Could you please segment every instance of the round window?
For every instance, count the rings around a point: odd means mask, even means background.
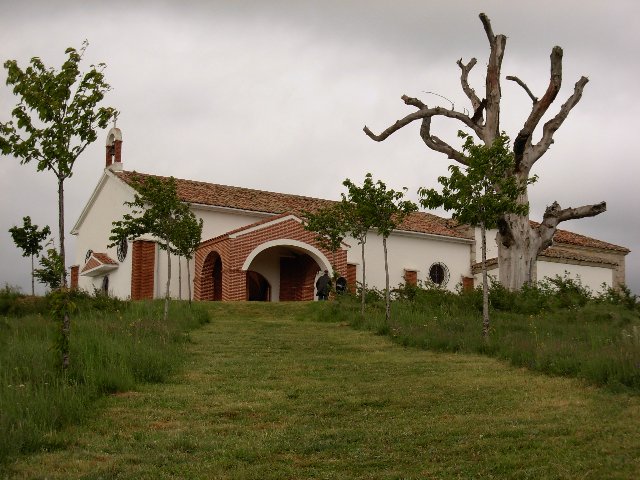
[[[119,261],[122,262],[124,261],[127,255],[128,249],[128,242],[126,238],[122,238],[119,242],[117,246],[117,256]]]
[[[429,279],[435,284],[445,286],[449,279],[449,273],[448,269],[444,263],[436,262],[430,266],[429,271]]]

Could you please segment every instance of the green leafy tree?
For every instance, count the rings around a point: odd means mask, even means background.
[[[346,225],[344,205],[337,203],[313,212],[307,211],[303,212],[304,224],[305,229],[316,233],[316,239],[322,247],[332,252],[333,256],[332,263],[335,264],[335,254],[339,249],[346,234]],[[335,265],[332,265],[334,271],[335,273]]]
[[[183,219],[189,216],[190,211],[188,205],[180,201],[177,192],[177,184],[175,178],[171,177],[167,179],[148,176],[143,178],[139,177],[135,178],[133,185],[137,191],[134,195],[134,200],[124,204],[132,208],[132,213],[125,214],[122,220],[113,222],[113,227],[109,239],[112,243],[108,247],[116,246],[123,238],[134,240],[144,235],[152,235],[161,241],[157,244],[167,253],[167,279],[165,296],[164,319],[167,321],[170,296],[171,270],[171,254],[177,251],[176,245],[180,243],[175,239],[185,232],[180,225]]]
[[[39,282],[49,287],[51,291],[55,290],[61,287],[62,277],[61,273],[64,269],[64,265],[59,254],[54,247],[47,250],[47,255],[40,258],[39,263],[43,268],[35,269],[33,274]]]
[[[374,227],[376,216],[376,195],[377,187],[372,178],[369,172],[365,177],[363,184],[359,186],[347,179],[342,183],[347,189],[347,194],[342,193],[342,202],[345,213],[346,228],[350,235],[357,241],[361,248],[362,277],[361,294],[361,314],[363,317],[365,313],[366,295],[366,267],[365,246],[367,239],[368,232]]]
[[[175,227],[174,234],[174,248],[176,253],[187,260],[188,288],[189,302],[191,305],[192,295],[191,286],[190,261],[193,257],[202,237],[203,220],[196,217],[191,210],[187,209],[179,219]]]
[[[63,267],[61,271],[61,286],[67,287],[64,216],[64,181],[72,176],[73,168],[76,161],[89,144],[97,139],[97,128],[105,128],[116,112],[112,107],[97,107],[110,87],[104,79],[105,64],[91,65],[86,74],[80,71],[79,64],[88,45],[86,40],[80,49],[66,48],[67,58],[59,70],[45,66],[39,57],[33,57],[25,69],[20,68],[16,60],[9,60],[4,63],[7,74],[6,85],[13,86],[12,92],[19,98],[19,102],[11,112],[12,120],[0,123],[0,153],[18,158],[22,164],[35,162],[39,171],[49,170],[56,175],[58,187],[58,202],[59,254]],[[62,369],[69,367],[69,341],[70,323],[69,312],[58,310],[56,314],[62,315],[62,342]],[[68,302],[59,303],[64,307]]]
[[[403,199],[407,189],[403,187],[403,191],[387,190],[386,184],[379,179],[374,183],[371,174],[367,173],[363,187],[361,187],[362,197],[355,197],[355,204],[359,206],[359,210],[367,222],[371,221],[371,226],[377,230],[378,234],[382,236],[385,268],[385,318],[388,325],[390,321],[390,294],[387,239],[409,214],[417,210],[417,205],[411,201]],[[351,190],[357,190],[357,187],[348,179],[343,183]]]
[[[37,225],[32,225],[30,216],[23,217],[23,227],[13,226],[9,231],[16,246],[23,251],[23,257],[31,257],[31,277],[32,295],[35,295],[34,280],[34,257],[38,256],[44,247],[42,243],[51,233],[48,225],[39,230]]]
[[[486,264],[486,229],[496,228],[501,218],[508,214],[528,215],[529,205],[521,201],[521,196],[525,194],[528,185],[536,181],[537,177],[533,177],[522,180],[511,174],[515,167],[514,155],[509,146],[509,138],[504,132],[496,138],[490,146],[474,143],[471,136],[460,131],[458,136],[464,139],[463,150],[465,154],[466,169],[453,164],[449,167],[450,177],[439,177],[438,181],[442,186],[442,193],[432,189],[423,188],[418,191],[422,197],[421,204],[430,209],[441,207],[448,211],[452,211],[452,217],[461,223],[480,227],[482,248],[483,304],[483,337],[488,338],[490,325],[488,307],[488,286]]]
[[[105,128],[116,112],[112,107],[97,107],[110,87],[104,79],[105,64],[91,65],[88,72],[81,73],[79,66],[88,44],[86,40],[80,49],[67,48],[65,52],[68,57],[59,70],[45,66],[39,57],[33,57],[28,67],[23,70],[14,59],[3,63],[7,73],[7,85],[13,86],[12,92],[19,98],[19,102],[11,113],[13,119],[0,125],[0,153],[19,158],[22,164],[35,162],[39,171],[49,170],[56,175],[58,186],[58,203],[60,256],[65,266],[64,183],[72,174],[75,163],[87,146],[97,139],[97,128]],[[61,282],[64,287],[67,283],[65,267],[62,272]]]

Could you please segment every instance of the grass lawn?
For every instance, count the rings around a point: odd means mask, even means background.
[[[293,320],[308,306],[304,304],[211,304],[213,322],[191,333],[190,356],[184,370],[167,383],[143,386],[139,391],[113,395],[99,402],[97,412],[83,425],[65,430],[66,442],[53,451],[36,453],[10,465],[9,478],[89,479],[132,478],[281,479],[325,478],[414,479],[437,478],[625,479],[640,478],[640,397],[611,393],[568,379],[543,376],[481,356],[434,353],[398,346],[386,338],[340,324]]]

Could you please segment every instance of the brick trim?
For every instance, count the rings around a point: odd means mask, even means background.
[[[286,246],[288,241],[304,251],[304,244],[319,251],[333,264],[333,268],[341,275],[347,273],[346,248],[334,253],[325,249],[316,242],[314,233],[305,230],[298,218],[291,218],[236,236],[224,235],[202,242],[195,254],[194,300],[212,300],[209,277],[211,273],[211,254],[215,252],[222,262],[222,270],[221,301],[239,301],[247,299],[246,272],[242,267],[253,252],[262,245],[275,241],[281,246]],[[287,290],[287,282],[292,280],[284,276],[285,290],[282,289],[283,278],[281,273],[281,300],[313,300],[315,276],[321,267],[313,260],[310,247],[298,265],[299,270],[295,279],[299,287],[299,292],[294,294]]]
[[[131,295],[131,300],[153,299],[154,295],[155,264],[156,250],[156,244],[152,241],[137,240],[133,242],[132,251]]]

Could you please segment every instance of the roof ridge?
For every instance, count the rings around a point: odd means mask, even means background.
[[[319,200],[333,203],[337,203],[339,201],[303,195],[279,192],[272,191],[253,188],[230,185],[218,183],[201,181],[197,180],[180,178],[172,176],[165,176],[143,173],[135,171],[127,171],[123,170],[115,174],[132,174],[166,179],[173,178],[177,180],[177,181],[193,183],[201,185],[215,186],[258,193],[268,193],[276,195],[281,195],[294,198],[301,198],[311,200]]]

